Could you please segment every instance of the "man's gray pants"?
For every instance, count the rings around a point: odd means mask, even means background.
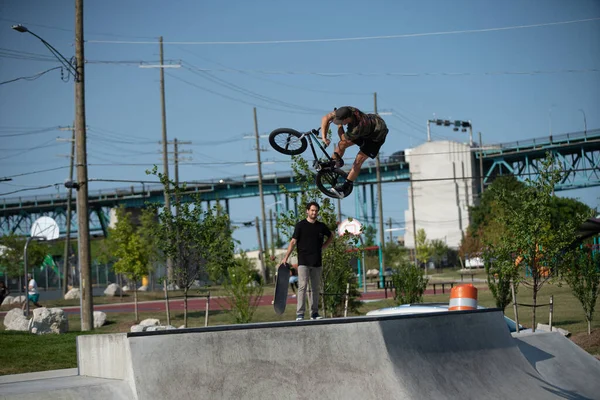
[[[304,315],[305,311],[306,295],[308,283],[310,280],[310,285],[311,291],[309,295],[309,304],[311,311],[311,315],[318,314],[319,304],[319,297],[321,281],[322,267],[310,267],[303,265],[298,265],[298,281],[297,304],[297,315]]]

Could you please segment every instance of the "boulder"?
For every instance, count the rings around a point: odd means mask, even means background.
[[[128,285],[126,285],[122,287],[122,291],[125,292],[127,292],[131,290]]]
[[[146,319],[140,322],[139,325],[146,326],[158,326],[160,325],[160,321],[158,319],[148,318],[150,319]]]
[[[369,269],[366,274],[368,278],[369,277],[374,277],[379,275],[379,270],[375,269]]]
[[[20,308],[16,308],[7,312],[3,322],[6,330],[19,331],[28,331],[29,329],[30,320],[24,316],[23,312]]]
[[[142,287],[141,285],[138,289],[138,291],[144,291],[142,292],[148,291],[148,286],[144,285]]]
[[[167,290],[171,290],[170,291],[174,290],[178,290],[181,288],[177,285],[172,283],[167,286]]]
[[[109,296],[116,296],[120,295],[121,289],[116,283],[110,283],[104,291],[104,295]]]
[[[52,333],[57,334],[68,332],[68,320],[64,312],[61,308],[50,308],[42,307],[33,310],[33,316],[30,331],[35,334],[48,334]]]
[[[12,304],[14,299],[14,297],[12,296],[6,296],[3,301],[1,305],[2,306],[7,306]]]
[[[93,320],[94,328],[98,328],[104,325],[104,324],[106,320],[106,313],[99,311],[94,311],[93,314]]]
[[[130,327],[130,332],[142,332],[146,330],[147,326],[139,325],[134,325]]]
[[[21,304],[25,302],[27,298],[23,295],[19,296],[15,296],[13,299],[11,304]]]
[[[64,298],[65,300],[78,299],[80,298],[80,293],[79,288],[71,288],[64,296]]]

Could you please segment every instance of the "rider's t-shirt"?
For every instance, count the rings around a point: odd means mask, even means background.
[[[352,113],[354,118],[352,122],[347,125],[345,135],[347,139],[352,141],[361,138],[368,138],[373,141],[380,142],[384,140],[388,131],[384,121],[377,114],[366,114],[362,112],[357,108],[348,106]]]

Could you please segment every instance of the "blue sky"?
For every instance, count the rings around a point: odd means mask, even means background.
[[[252,107],[257,106],[259,129],[263,134],[281,126],[304,130],[319,126],[321,115],[337,106],[352,105],[367,111],[373,110],[373,92],[377,92],[379,110],[392,113],[385,117],[391,132],[382,151],[384,156],[426,141],[426,119],[436,117],[472,120],[475,132],[482,132],[484,144],[547,136],[551,126],[554,134],[583,130],[583,109],[589,129],[600,127],[600,72],[509,74],[508,72],[600,69],[600,20],[517,29],[365,40],[227,44],[222,42],[284,41],[366,37],[480,30],[600,18],[600,2],[593,0],[565,1],[329,1],[325,2],[241,1],[151,1],[121,1],[85,2],[86,110],[87,114],[89,179],[148,179],[144,171],[154,163],[160,164],[161,115],[158,69],[139,68],[139,62],[158,63],[158,36],[164,36],[165,59],[182,64],[182,68],[166,70],[167,136],[194,142],[181,148],[191,150],[193,161],[180,167],[180,180],[205,180],[256,174],[256,166],[245,166],[243,162],[255,162],[254,141],[242,138],[254,132]],[[68,137],[70,133],[53,129],[73,123],[74,84],[62,82],[56,69],[32,81],[22,80],[0,86],[0,177],[67,166],[68,143],[55,142],[57,136]],[[74,53],[74,2],[18,1],[0,0],[0,81],[31,76],[58,65],[38,39],[11,29],[12,24],[22,23],[70,58]],[[0,194],[65,181],[69,168],[15,177],[12,182],[0,183]],[[383,184],[385,218],[392,218],[396,227],[401,227],[407,203],[407,184]],[[233,221],[248,221],[260,214],[258,198],[232,201],[230,207]],[[276,163],[263,165],[263,173],[290,170],[289,158],[270,150],[266,139],[262,139],[262,159]],[[598,188],[562,193],[599,207]],[[255,229],[243,227],[235,233],[245,249],[256,246]],[[432,129],[433,138],[464,141],[468,138],[449,129]],[[60,186],[0,196],[4,198],[64,192]],[[90,192],[128,184],[92,182]],[[353,197],[343,201],[343,212],[351,216],[356,212]],[[346,155],[351,158],[357,153],[352,148]],[[196,44],[173,44],[169,42],[192,42]]]

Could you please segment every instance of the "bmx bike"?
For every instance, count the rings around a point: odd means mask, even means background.
[[[310,146],[314,159],[312,165],[317,172],[315,179],[316,185],[320,191],[328,197],[337,198],[343,198],[349,195],[352,191],[352,187],[342,193],[334,188],[344,183],[348,174],[339,168],[335,167],[335,162],[332,157],[328,154],[317,135],[321,128],[302,133],[289,128],[280,128],[271,132],[269,136],[269,143],[275,150],[283,154],[290,155],[298,155],[302,153]],[[324,159],[318,157],[313,143],[316,143],[324,155]]]

